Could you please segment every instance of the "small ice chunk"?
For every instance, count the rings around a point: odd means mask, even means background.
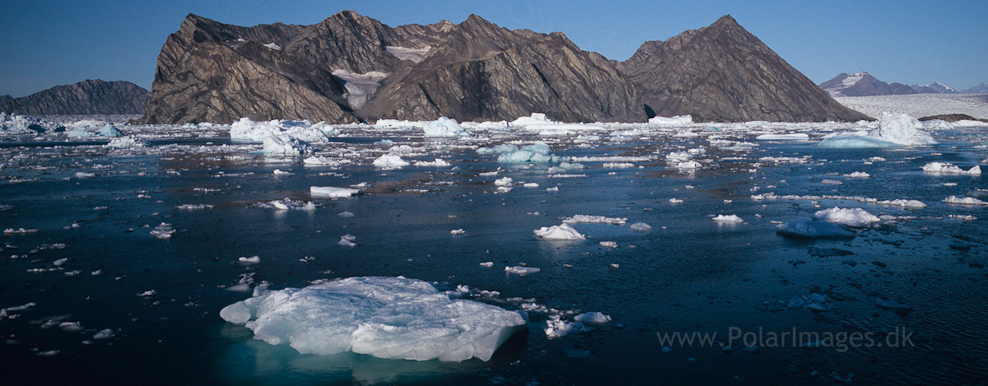
[[[409,162],[406,161],[396,155],[390,154],[386,154],[374,160],[372,164],[377,167],[385,167],[390,168],[408,166]]]
[[[816,219],[847,226],[861,228],[871,226],[881,220],[877,217],[860,208],[842,208],[834,207],[834,208],[818,211],[812,216]]]
[[[452,235],[464,235],[466,232],[462,229],[455,229],[450,231]]]
[[[362,191],[357,189],[338,187],[328,187],[310,186],[310,195],[314,197],[324,197],[337,198],[350,197],[350,196],[362,194]]]
[[[114,331],[111,329],[107,328],[100,331],[93,336],[93,339],[98,339],[96,340],[113,338],[115,335]]]
[[[600,241],[599,244],[604,247],[607,248],[618,248],[618,246],[617,242],[611,241]]]
[[[489,262],[482,262],[478,264],[483,267],[489,268],[493,267],[493,262],[487,261]]]
[[[797,221],[787,222],[778,226],[777,233],[782,236],[801,238],[854,238],[855,234],[841,225],[818,220],[799,220]]]
[[[685,201],[680,199],[674,198],[670,198],[669,200],[670,204],[680,204],[684,202]]]
[[[729,223],[742,223],[744,220],[737,216],[738,215],[718,215],[712,218],[714,222]]]
[[[586,324],[605,324],[611,322],[611,317],[602,313],[598,312],[589,312],[587,313],[583,313],[575,316],[573,321],[580,322]]]
[[[225,288],[224,290],[232,292],[241,292],[245,293],[251,291],[251,288],[249,284],[245,283],[238,283],[240,284],[233,285]]]
[[[562,225],[547,227],[541,227],[540,229],[533,231],[536,237],[538,237],[544,240],[585,240],[585,236],[579,233],[576,229],[565,223],[561,224]]]
[[[252,256],[250,257],[240,257],[238,258],[238,262],[245,265],[259,264],[261,260],[260,260],[259,256]]]
[[[536,273],[540,272],[540,268],[535,267],[519,266],[505,266],[505,272],[511,274],[524,275]]]
[[[494,184],[497,186],[509,186],[513,183],[513,179],[509,177],[505,177],[495,180]]]
[[[352,218],[355,216],[352,212],[346,211],[345,211],[337,214],[338,217],[345,218]]]
[[[639,223],[634,223],[629,226],[629,227],[632,231],[639,232],[647,232],[651,230],[652,228],[649,224],[641,222],[637,222]]]
[[[983,201],[973,197],[964,197],[962,198],[952,195],[942,200],[945,203],[959,205],[979,206],[983,206],[988,205],[988,202]]]
[[[171,224],[162,222],[151,231],[150,230],[150,234],[159,239],[170,239],[175,232]]]
[[[583,215],[579,214],[563,219],[563,222],[567,224],[582,223],[599,223],[621,225],[625,224],[628,218],[609,218],[604,216],[594,215]]]
[[[979,165],[976,165],[966,171],[950,163],[932,162],[923,166],[922,170],[926,173],[935,174],[953,174],[977,176],[981,175],[981,169]]]

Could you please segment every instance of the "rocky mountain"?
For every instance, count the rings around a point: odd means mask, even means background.
[[[142,114],[149,97],[148,91],[130,82],[118,81],[87,80],[72,85],[58,86],[22,98],[13,98],[9,96],[0,96],[0,111],[4,112],[31,115],[82,115],[105,114]]]
[[[895,95],[914,94],[917,92],[905,84],[897,83],[889,84],[878,79],[866,72],[860,72],[852,74],[843,73],[828,81],[818,85],[832,96],[863,96],[886,95]]]
[[[916,84],[909,86],[918,93],[957,93],[956,90],[937,81],[932,84],[928,84],[920,85]]]
[[[966,93],[988,93],[988,86],[985,82],[981,82],[981,83],[977,85],[963,91],[961,92]]]
[[[642,93],[645,106],[653,115],[668,116],[689,114],[699,121],[853,121],[870,118],[840,105],[814,83],[786,62],[756,37],[742,27],[728,14],[706,28],[688,31],[664,41],[650,41],[643,44],[632,57],[617,66],[629,76]]]
[[[169,36],[159,56],[151,97],[142,121],[148,123],[231,122],[245,116],[254,119],[305,119],[338,123],[388,118],[422,120],[444,116],[460,120],[509,120],[536,112],[545,112],[550,118],[565,121],[645,121],[639,95],[633,84],[598,54],[582,51],[561,34],[541,34],[526,30],[502,29],[473,14],[459,25],[444,21],[438,24],[391,27],[351,11],[343,11],[311,27],[279,24],[242,27],[223,24],[190,14],[176,33]]]

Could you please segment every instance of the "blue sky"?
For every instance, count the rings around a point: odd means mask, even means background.
[[[157,56],[167,36],[176,31],[186,14],[193,13],[226,23],[246,26],[278,22],[311,25],[348,8],[392,26],[414,23],[427,24],[446,19],[458,24],[473,12],[507,29],[526,28],[541,32],[561,31],[584,50],[599,52],[610,59],[625,60],[646,40],[664,40],[686,30],[706,26],[728,13],[742,25],[814,82],[821,83],[843,72],[867,71],[884,81],[911,84],[938,81],[962,90],[988,80],[988,1],[729,1],[725,0],[691,1],[467,1],[256,1],[133,1],[1,0],[0,13],[0,93],[19,97],[57,85],[70,84],[87,79],[128,80],[150,90]]]

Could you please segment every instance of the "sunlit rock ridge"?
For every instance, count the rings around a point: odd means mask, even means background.
[[[169,36],[159,55],[151,96],[142,119],[143,123],[232,122],[246,116],[254,120],[303,119],[332,123],[371,122],[381,119],[432,120],[445,116],[460,121],[501,121],[543,112],[552,120],[570,122],[643,122],[652,115],[668,116],[690,114],[700,121],[850,121],[867,118],[840,105],[728,17],[697,31],[689,31],[666,42],[648,42],[624,64],[610,61],[599,54],[582,50],[561,33],[542,34],[522,29],[508,31],[473,14],[460,24],[444,21],[434,24],[391,27],[352,11],[343,11],[313,26],[275,24],[241,28],[189,14],[177,32]]]
[[[20,98],[14,98],[5,95],[0,97],[0,112],[33,115],[85,115],[108,114],[142,114],[149,97],[148,91],[133,83],[125,81],[106,81],[98,80],[87,80],[70,85],[57,86]]]
[[[831,121],[853,121],[871,118],[839,104],[803,74],[790,65],[767,46],[728,15],[707,27],[684,32],[665,41],[646,41],[632,57],[618,65],[633,81],[642,93],[645,104],[658,116],[690,115],[697,121],[736,122],[761,120],[814,122]]]

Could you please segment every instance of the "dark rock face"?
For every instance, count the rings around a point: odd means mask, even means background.
[[[8,96],[0,96],[0,111],[4,112],[31,115],[83,115],[106,114],[142,114],[149,97],[148,91],[130,82],[118,81],[109,82],[100,80],[88,80],[71,85],[59,86],[20,98],[12,98]]]
[[[142,121],[148,123],[231,122],[245,116],[254,119],[305,119],[338,123],[384,118],[429,120],[444,116],[460,120],[508,120],[542,111],[552,118],[567,121],[644,121],[646,117],[634,85],[599,55],[582,51],[561,34],[544,35],[525,30],[513,31],[500,28],[474,15],[458,26],[448,22],[392,28],[347,10],[310,27],[278,24],[243,27],[227,25],[189,14],[178,32],[170,36],[161,51],[149,104]]]
[[[976,121],[988,122],[988,120],[984,119],[978,119],[966,114],[942,114],[940,115],[928,116],[917,119],[921,121],[938,120],[942,120],[948,122],[955,122],[963,120]]]
[[[617,121],[640,122],[647,120],[637,91],[629,79],[621,74],[602,56],[581,50],[561,33],[540,34],[525,30],[512,31],[498,27],[472,14],[465,22],[449,28],[447,38],[422,61],[387,84],[360,112],[370,119],[397,117],[414,120],[434,119],[440,115],[462,120],[509,120],[536,112],[545,112],[550,119],[571,122]]]
[[[870,118],[839,104],[815,84],[781,58],[757,38],[742,27],[731,16],[725,16],[708,27],[685,32],[666,41],[652,41],[644,43],[633,56],[618,66],[641,91],[645,105],[657,116],[690,115],[697,121],[855,121]]]
[[[895,83],[889,84],[879,80],[866,72],[860,72],[850,75],[843,73],[832,79],[819,85],[823,89],[828,92],[831,96],[863,96],[886,95],[904,95],[917,93],[910,87],[901,83]]]

